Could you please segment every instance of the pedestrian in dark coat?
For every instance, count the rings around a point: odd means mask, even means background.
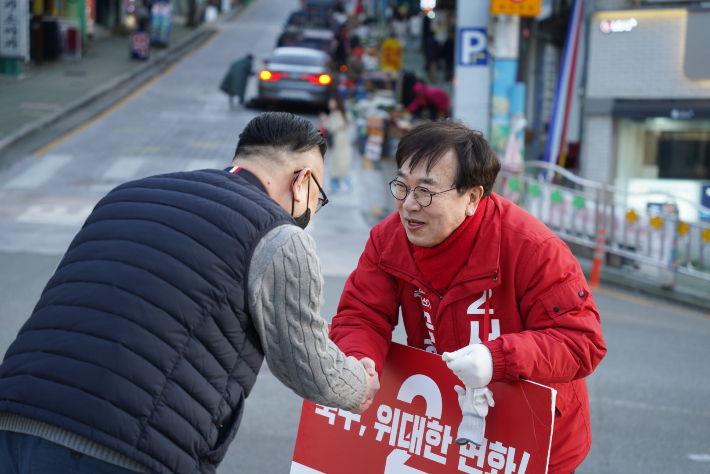
[[[429,83],[437,83],[438,69],[438,65],[440,57],[439,44],[432,32],[425,36],[424,46],[425,66],[428,76]]]
[[[448,36],[446,41],[442,47],[441,54],[444,60],[445,68],[445,81],[452,81],[454,72],[455,38],[455,33],[453,29],[449,29]]]
[[[321,268],[312,238],[302,230],[327,199],[320,191],[324,173],[325,138],[311,122],[289,113],[264,113],[251,120],[241,134],[231,166],[223,170],[202,170],[153,176],[119,185],[98,203],[62,259],[30,317],[6,353],[0,369],[0,473],[113,474],[135,472],[165,474],[214,474],[239,428],[245,404],[265,358],[273,375],[297,394],[322,405],[360,413],[370,405],[378,384],[376,374],[368,375],[360,361],[345,356],[328,338],[328,325],[318,314],[323,301]]]
[[[220,89],[229,95],[230,108],[233,108],[233,100],[234,96],[238,96],[240,105],[244,105],[244,98],[248,77],[252,75],[253,55],[248,53],[246,56],[232,63],[228,72],[221,84]]]

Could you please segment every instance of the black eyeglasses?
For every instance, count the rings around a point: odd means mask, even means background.
[[[327,197],[322,188],[313,174],[311,172],[311,176],[319,190],[320,194],[318,199],[318,203],[314,214],[319,211],[322,207],[326,205],[329,201]],[[294,171],[294,175],[300,173],[303,169]]]
[[[438,192],[432,192],[428,189],[421,186],[417,186],[411,190],[413,192],[415,201],[422,207],[428,207],[431,203],[433,199],[433,196],[447,192],[457,188],[453,187],[444,191]],[[395,199],[402,201],[406,199],[411,189],[406,186],[407,185],[396,179],[389,182],[391,192]]]

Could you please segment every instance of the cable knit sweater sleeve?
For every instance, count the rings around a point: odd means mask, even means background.
[[[315,243],[311,237],[296,226],[282,225],[268,232],[255,248],[249,268],[248,286],[250,311],[261,340],[266,360],[271,371],[278,379],[298,395],[317,404],[351,410],[362,401],[366,388],[365,374],[361,366],[346,357],[328,337],[327,323],[320,316],[320,309],[323,303],[323,284],[320,261],[315,253]]]

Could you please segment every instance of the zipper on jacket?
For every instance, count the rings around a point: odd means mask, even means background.
[[[383,263],[380,263],[379,265],[386,268],[393,270],[396,272],[407,276],[411,280],[408,282],[413,283],[415,280],[418,284],[420,283],[418,279],[412,275],[408,273]],[[444,295],[440,294],[432,288],[426,285],[421,286],[425,286],[428,291],[430,291],[439,297],[440,301],[443,299]]]

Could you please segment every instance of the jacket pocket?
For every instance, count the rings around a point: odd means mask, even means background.
[[[557,391],[555,402],[555,406],[556,416],[562,417],[567,413],[570,408],[573,391],[572,383],[553,383],[548,385]]]
[[[568,312],[580,306],[589,298],[590,292],[588,287],[584,278],[577,278],[550,291],[541,298],[542,303],[549,316],[553,318]]]
[[[230,444],[236,435],[240,425],[243,413],[244,397],[244,393],[242,390],[237,406],[234,408],[231,421],[225,421],[225,423],[229,423],[229,427],[217,441],[214,449],[207,453],[206,459],[210,464],[218,465],[223,459]]]

